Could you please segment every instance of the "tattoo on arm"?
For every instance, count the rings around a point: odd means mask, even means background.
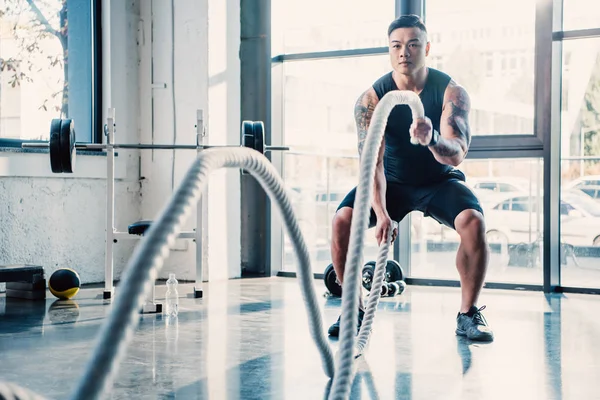
[[[443,138],[432,148],[438,156],[448,159],[453,159],[461,154],[465,155],[468,150],[471,140],[471,135],[468,122],[468,116],[470,108],[469,98],[466,92],[463,88],[456,86],[448,95],[448,99],[444,106],[444,114],[447,116],[444,122],[452,129],[452,134],[456,140],[448,140],[450,137]]]
[[[362,155],[362,151],[364,146],[370,122],[376,105],[369,94],[365,93],[359,97],[355,105],[354,111],[354,115],[356,123],[358,136],[358,148],[359,156]]]
[[[456,145],[453,142],[441,141],[436,145],[435,146],[435,150],[438,155],[442,157],[454,157],[458,155],[460,151],[460,147]]]
[[[448,124],[452,127],[455,132],[464,138],[468,147],[471,140],[471,136],[468,121],[468,115],[470,107],[468,96],[464,90],[456,90],[450,100],[445,105],[450,108],[451,113],[447,120]]]

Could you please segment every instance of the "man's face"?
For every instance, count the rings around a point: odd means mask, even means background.
[[[415,27],[413,28],[400,28],[396,29],[390,34],[389,41],[389,48],[390,60],[393,68],[400,74],[409,75],[415,71],[425,66],[425,59],[429,52],[430,44],[427,40],[427,34],[420,29]]]

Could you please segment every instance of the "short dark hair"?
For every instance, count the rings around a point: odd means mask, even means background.
[[[399,28],[409,28],[416,27],[420,29],[427,34],[426,28],[422,20],[419,16],[412,14],[406,15],[401,16],[396,19],[389,25],[388,32],[388,38],[393,31]]]

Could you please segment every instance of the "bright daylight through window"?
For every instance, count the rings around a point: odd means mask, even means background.
[[[49,121],[53,118],[64,118],[69,116],[69,27],[67,15],[67,0],[0,0],[0,139],[37,139],[48,140],[49,130]]]

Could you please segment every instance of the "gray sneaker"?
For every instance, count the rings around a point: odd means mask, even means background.
[[[471,340],[478,341],[493,341],[494,337],[493,333],[486,320],[481,312],[485,307],[478,308],[473,305],[467,313],[458,313],[457,318],[457,324],[456,335],[464,336]]]

